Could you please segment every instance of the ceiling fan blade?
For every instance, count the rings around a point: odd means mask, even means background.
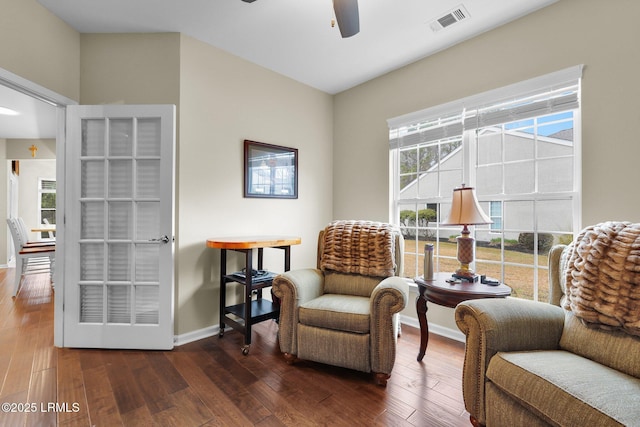
[[[360,31],[359,22],[359,13],[357,0],[333,0],[334,10],[339,29],[343,38],[347,38],[356,34]]]

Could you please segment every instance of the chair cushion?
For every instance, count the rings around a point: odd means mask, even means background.
[[[365,276],[354,274],[349,274],[325,271],[324,292],[330,294],[334,294],[353,295],[365,297],[370,297],[375,287],[381,282],[382,278],[376,277]]]
[[[559,343],[561,349],[574,353],[640,379],[640,339],[620,331],[607,331],[597,328],[591,328],[582,323],[572,312],[566,312],[563,332]]]
[[[514,352],[500,352],[491,358],[486,376],[496,386],[524,406],[532,409],[535,413],[557,425],[575,425],[576,417],[579,417],[580,425],[589,426],[618,425],[633,425],[640,417],[640,408],[637,404],[637,398],[640,394],[640,380],[569,352],[558,350],[546,351]]]
[[[370,302],[369,298],[358,296],[334,294],[325,294],[299,306],[299,321],[301,324],[323,328],[364,334],[369,333],[370,327]]]

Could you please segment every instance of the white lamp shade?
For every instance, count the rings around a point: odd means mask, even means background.
[[[463,187],[454,189],[451,209],[449,216],[442,224],[445,225],[468,225],[489,224],[493,221],[485,214],[480,206],[475,194],[475,189],[472,187]]]

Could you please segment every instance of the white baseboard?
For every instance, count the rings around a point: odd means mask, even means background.
[[[428,324],[429,332],[438,335],[457,341],[465,343],[465,337],[463,333],[457,330],[455,330],[438,325],[438,324],[432,323]],[[401,315],[400,319],[401,323],[418,329],[420,328],[418,319],[413,317]]]
[[[179,346],[187,344],[194,341],[207,338],[218,335],[219,331],[219,325],[214,325],[209,327],[174,336],[174,345]]]
[[[218,335],[219,331],[219,325],[215,325],[209,327],[174,336],[174,342],[175,346],[181,346],[197,340],[203,339]],[[463,333],[433,323],[429,325],[429,332],[460,342],[465,342],[465,337]],[[401,315],[401,323],[419,329],[419,321],[415,318]]]

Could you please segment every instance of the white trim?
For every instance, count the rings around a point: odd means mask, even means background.
[[[188,332],[184,334],[174,336],[174,342],[175,346],[179,346],[187,344],[195,341],[212,337],[218,335],[220,330],[219,325],[215,325],[193,331]]]
[[[471,96],[392,118],[387,120],[389,128],[396,128],[412,124],[421,121],[426,117],[439,116],[444,116],[459,112],[463,109],[467,108],[471,108],[501,99],[504,99],[534,91],[539,92],[541,87],[553,87],[577,80],[581,78],[584,65],[578,65],[527,80],[477,94]]]
[[[461,332],[457,330],[450,329],[435,323],[429,323],[428,327],[430,333],[441,336],[460,342],[464,343],[466,339],[465,335]],[[407,325],[415,328],[419,330],[420,328],[418,319],[410,316],[402,315],[400,317],[401,324]]]
[[[53,106],[64,106],[77,104],[78,102],[52,91],[46,88],[10,72],[4,69],[0,68],[0,85],[5,86],[49,104]]]
[[[176,347],[188,344],[192,342],[217,336],[220,330],[219,325],[214,325],[208,327],[174,336],[174,343]],[[429,332],[441,336],[460,342],[464,343],[466,338],[463,333],[434,323],[429,323]],[[413,327],[419,330],[420,328],[418,319],[407,315],[401,315],[400,318],[401,324]]]
[[[65,235],[64,216],[64,181],[66,141],[66,132],[65,128],[66,116],[66,105],[78,105],[78,102],[50,90],[36,83],[32,82],[4,69],[0,68],[0,84],[57,107],[56,160],[57,201],[57,205],[56,256],[60,259],[64,259],[64,239]],[[54,282],[58,291],[54,293],[54,346],[61,347],[63,342],[63,319],[64,299],[62,290],[64,286],[64,263],[60,263],[56,267],[54,275]]]

